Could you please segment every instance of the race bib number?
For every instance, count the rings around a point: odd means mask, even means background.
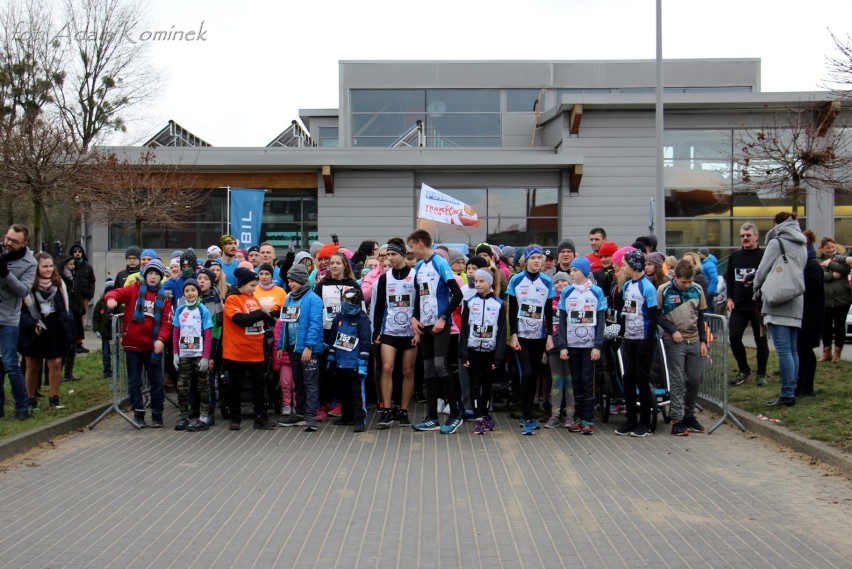
[[[617,313],[616,309],[612,308],[608,308],[606,312],[606,319],[608,323],[617,323]]]
[[[358,336],[344,334],[340,332],[338,332],[333,345],[336,349],[340,349],[348,352],[354,350],[357,346],[359,342]]]
[[[286,307],[282,308],[281,317],[283,321],[289,323],[293,323],[297,322],[300,314],[300,306],[292,306]]]
[[[639,302],[635,300],[625,300],[624,306],[622,311],[625,315],[632,316],[636,316],[639,312]]]
[[[203,349],[203,338],[196,336],[181,336],[179,339],[179,349],[185,351],[199,351]]]
[[[472,338],[485,340],[486,339],[490,339],[494,337],[494,325],[474,325],[471,331]]]
[[[543,307],[530,304],[522,303],[519,308],[518,318],[534,320],[541,320],[543,316]]]
[[[258,322],[252,325],[245,328],[245,333],[247,336],[260,335],[264,335],[264,328],[262,322]]]
[[[421,282],[418,286],[419,293],[421,297],[431,296],[431,289],[430,284],[427,280],[427,282]]]
[[[336,316],[340,311],[340,302],[325,306],[325,320],[329,321],[333,321]]]
[[[592,310],[570,310],[568,313],[568,323],[577,326],[596,326],[596,313]]]
[[[735,282],[743,282],[751,275],[757,271],[753,268],[742,268],[740,269],[735,269],[734,274],[735,272]]]
[[[411,307],[411,300],[410,295],[393,295],[388,297],[388,308],[392,309],[396,309],[407,308]]]

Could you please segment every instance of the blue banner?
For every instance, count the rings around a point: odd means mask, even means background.
[[[235,236],[239,242],[240,248],[259,244],[265,190],[261,189],[230,188],[229,194],[230,206],[229,233]]]

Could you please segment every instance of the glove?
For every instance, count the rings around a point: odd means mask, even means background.
[[[95,332],[95,336],[99,339],[102,339],[101,333],[99,332]]]
[[[359,359],[358,372],[359,378],[363,379],[366,378],[368,371],[367,372],[368,367],[368,363],[367,359]]]
[[[174,355],[173,358],[173,364],[175,369],[178,369],[179,367],[179,355]]]
[[[326,362],[326,368],[329,370],[336,369],[336,360],[334,352],[330,351],[327,355]]]
[[[207,358],[203,358],[203,356],[200,360],[198,368],[200,372],[207,372],[209,367],[209,362],[211,361]]]

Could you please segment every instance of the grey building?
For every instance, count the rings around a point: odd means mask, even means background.
[[[328,241],[333,232],[353,251],[365,238],[382,241],[421,226],[433,232],[438,242],[554,245],[563,238],[573,239],[580,253],[587,252],[588,229],[600,225],[617,244],[630,244],[651,226],[670,252],[677,253],[707,245],[721,258],[737,246],[739,224],[751,220],[765,231],[777,211],[789,208],[789,199],[771,193],[735,192],[739,171],[734,159],[738,131],[759,127],[791,107],[831,105],[828,92],[762,93],[760,87],[760,61],[756,59],[665,60],[664,195],[656,195],[655,61],[341,61],[338,109],[308,109],[274,140],[264,147],[214,147],[172,122],[145,146],[155,146],[157,164],[173,164],[192,175],[199,187],[213,188],[208,208],[181,230],[147,229],[143,245],[167,252],[187,245],[204,249],[226,231],[227,187],[266,188],[262,240],[306,249],[310,240]],[[841,243],[852,237],[852,204],[848,197],[812,194],[798,212],[819,235],[835,235]],[[470,204],[480,216],[480,227],[454,226],[416,219],[419,191],[423,183]],[[91,227],[90,244],[96,264],[113,274],[123,266],[123,252],[131,239],[118,222],[113,227]],[[664,201],[665,219],[653,219],[653,200]],[[132,158],[139,148],[123,147],[109,150]]]

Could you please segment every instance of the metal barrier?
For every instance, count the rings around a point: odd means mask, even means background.
[[[718,422],[706,432],[711,434],[728,419],[742,431],[746,430],[742,423],[730,412],[728,399],[729,381],[728,358],[729,350],[727,318],[723,315],[705,314],[705,321],[708,327],[708,354],[704,364],[703,380],[699,388],[699,397],[721,409],[721,416]]]
[[[137,429],[141,428],[136,422],[131,414],[127,413],[123,408],[129,401],[128,380],[127,376],[126,359],[122,346],[124,314],[116,314],[112,320],[111,358],[112,362],[112,401],[110,407],[91,423],[88,428],[92,429],[114,411]],[[147,376],[143,373],[142,382],[142,391],[144,403],[146,408],[150,405],[150,387]],[[177,402],[166,396],[165,400],[177,407]]]

